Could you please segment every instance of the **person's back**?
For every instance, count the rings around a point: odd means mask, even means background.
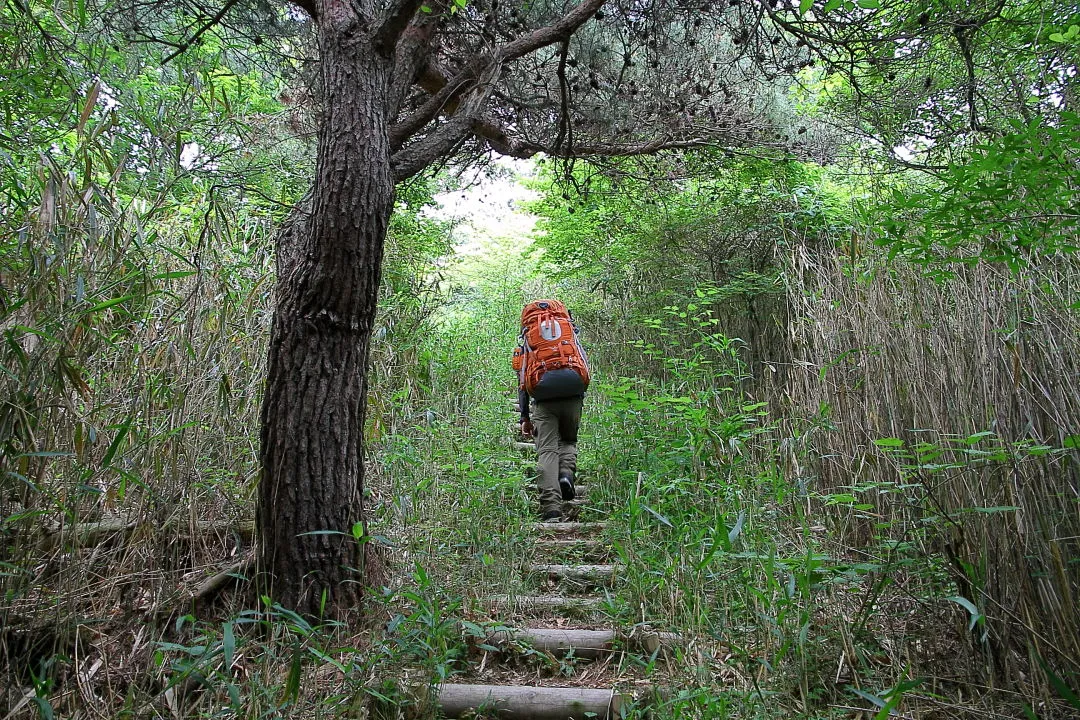
[[[568,310],[558,300],[544,299],[526,304],[521,315],[521,335],[513,356],[513,367],[518,372],[521,431],[526,437],[535,435],[539,464],[537,484],[539,490],[541,515],[545,521],[556,522],[562,519],[561,501],[573,499],[577,456],[577,438],[585,392],[591,379],[586,355],[577,338],[578,331]]]

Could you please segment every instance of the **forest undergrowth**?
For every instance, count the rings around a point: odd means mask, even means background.
[[[1044,660],[1068,641],[1068,600],[1059,600],[1061,635],[1025,656],[1014,648],[1047,621],[1016,623],[1010,612],[1038,612],[1033,602],[1001,613],[992,601],[1015,587],[995,570],[1002,525],[1027,499],[956,491],[945,481],[960,478],[961,488],[1008,488],[987,481],[1071,472],[1069,452],[1030,421],[1013,441],[1000,421],[990,435],[979,421],[916,445],[912,427],[952,428],[998,385],[1012,383],[1020,408],[1040,388],[1032,357],[1070,373],[1075,315],[1040,300],[1041,276],[987,272],[949,287],[889,265],[871,249],[856,267],[841,252],[827,272],[821,244],[787,244],[760,263],[767,235],[800,216],[778,190],[742,198],[740,224],[780,223],[750,232],[719,265],[622,257],[633,272],[620,279],[618,260],[606,268],[606,284],[550,271],[570,219],[547,210],[547,255],[504,248],[448,263],[450,239],[441,225],[419,214],[401,214],[393,230],[373,354],[367,430],[369,527],[355,539],[373,548],[384,578],[353,615],[310,618],[230,585],[250,567],[256,414],[272,270],[265,236],[222,233],[222,255],[210,272],[177,263],[203,224],[140,244],[141,268],[126,260],[137,235],[120,214],[105,244],[70,243],[63,262],[40,262],[48,247],[24,244],[10,274],[26,298],[7,327],[8,404],[5,408],[4,698],[11,717],[422,717],[431,715],[431,687],[484,664],[483,637],[503,622],[481,602],[494,591],[523,595],[537,504],[528,487],[535,460],[512,446],[514,380],[508,364],[522,302],[556,294],[574,309],[596,373],[583,420],[581,480],[592,487],[590,519],[601,519],[621,575],[604,599],[599,624],[675,631],[688,641],[669,655],[622,652],[618,661],[648,688],[626,712],[630,717],[1069,717],[1067,666]],[[996,305],[1033,339],[1019,370],[1007,352],[1004,373],[981,390],[950,399],[951,420],[933,398],[898,406],[880,390],[922,384],[919,329],[933,329],[943,358],[956,358],[975,341],[947,328],[962,314],[985,317],[987,287],[993,297],[1030,302]],[[638,209],[636,232],[716,256],[701,209],[678,192]],[[1052,548],[1059,535],[1028,536],[1025,558],[1046,550],[1044,593],[1069,593],[1070,551]],[[575,665],[529,652],[517,669],[522,680],[542,674],[572,681]],[[1066,529],[1075,511],[1065,490],[1037,495],[1047,519]],[[994,355],[1001,332],[989,320],[978,336]],[[1064,429],[1075,411],[1064,396],[1050,403]],[[737,193],[740,181],[723,176],[705,194]],[[810,218],[836,223],[826,206]],[[70,229],[87,221],[77,213],[63,220]],[[588,207],[571,224],[590,227]]]

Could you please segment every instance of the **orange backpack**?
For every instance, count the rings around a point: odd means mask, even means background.
[[[546,299],[530,302],[521,312],[521,335],[513,356],[513,367],[518,373],[520,387],[536,400],[547,400],[584,394],[591,379],[586,355],[577,339],[577,330],[565,305],[557,300]]]

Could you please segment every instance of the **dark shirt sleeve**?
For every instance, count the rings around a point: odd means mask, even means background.
[[[522,420],[528,420],[530,415],[529,406],[529,396],[523,388],[519,388],[518,395],[518,401],[520,409],[520,415]]]

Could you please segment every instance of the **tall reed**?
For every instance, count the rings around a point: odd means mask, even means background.
[[[1064,672],[1080,671],[1080,466],[1075,438],[1080,425],[1080,399],[1075,384],[1080,374],[1080,316],[1076,311],[1078,266],[1075,258],[1046,258],[1016,272],[988,263],[962,267],[950,280],[932,281],[915,267],[893,264],[872,253],[859,258],[797,243],[786,258],[792,308],[791,339],[795,361],[788,393],[795,416],[813,420],[795,432],[810,450],[801,469],[793,448],[789,466],[825,498],[841,499],[825,506],[848,544],[861,547],[884,539],[918,543],[923,552],[943,559],[956,586],[956,611],[970,617],[973,641],[995,676],[1016,684],[1037,676],[1040,657]],[[868,513],[851,513],[853,504],[866,504]]]

